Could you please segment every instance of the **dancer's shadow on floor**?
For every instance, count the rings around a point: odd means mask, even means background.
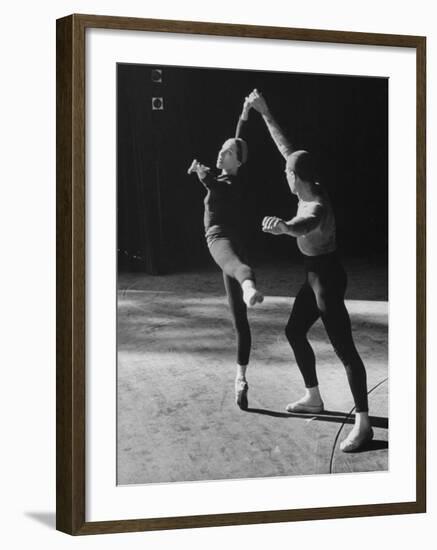
[[[375,451],[377,450],[388,449],[389,445],[388,441],[373,439],[372,441],[355,451],[354,450],[354,454],[358,454],[364,452]]]
[[[326,410],[322,413],[313,414],[307,413],[294,413],[282,412],[258,408],[248,408],[246,412],[271,416],[279,418],[305,418],[320,421],[343,424],[353,424],[355,421],[355,415],[350,415],[347,413],[340,411],[334,411]],[[370,420],[373,427],[377,428],[388,429],[388,417],[369,416]]]

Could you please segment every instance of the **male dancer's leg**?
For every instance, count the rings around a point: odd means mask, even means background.
[[[310,388],[318,385],[315,363],[315,356],[312,348],[307,338],[307,332],[320,316],[313,290],[306,282],[301,288],[296,297],[293,306],[290,317],[286,326],[285,331],[286,336],[294,352],[296,361],[304,380],[306,388]]]
[[[344,302],[344,296],[346,285],[346,273],[333,272],[329,274],[308,274],[316,299],[318,308],[329,338],[337,355],[342,362],[345,368],[350,388],[355,402],[356,412],[368,412],[367,382],[366,371],[363,363],[353,341],[350,318]]]
[[[347,280],[346,275],[343,269],[334,266],[320,273],[308,274],[309,280],[315,293],[318,306],[329,337],[338,356],[345,366],[350,388],[353,396],[356,410],[354,426],[347,436],[340,444],[340,449],[344,452],[353,452],[361,448],[373,438],[373,432],[368,412],[368,404],[366,370],[353,342],[350,319],[344,303],[344,296]]]

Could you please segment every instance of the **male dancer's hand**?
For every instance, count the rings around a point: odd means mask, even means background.
[[[287,224],[281,219],[277,217],[264,217],[262,224],[262,228],[263,232],[270,233],[274,235],[287,234],[288,230]]]
[[[254,89],[249,96],[249,101],[250,105],[262,115],[268,115],[269,111],[269,109],[265,100],[261,93],[256,89]]]

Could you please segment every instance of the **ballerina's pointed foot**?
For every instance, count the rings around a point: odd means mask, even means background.
[[[371,442],[374,435],[373,430],[371,427],[365,430],[359,431],[355,429],[352,429],[348,436],[341,442],[340,446],[340,450],[346,453],[351,452],[355,452],[361,450]]]
[[[236,379],[235,384],[235,397],[236,403],[240,409],[244,410],[248,410],[248,398],[247,396],[249,387],[247,381],[244,379]]]
[[[254,288],[249,288],[243,292],[243,297],[244,301],[248,307],[252,307],[256,305],[258,303],[262,303],[264,299],[264,298],[263,294]]]

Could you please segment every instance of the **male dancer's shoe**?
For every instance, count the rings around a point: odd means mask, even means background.
[[[236,402],[240,409],[244,410],[248,410],[248,398],[247,396],[249,387],[247,381],[238,377],[235,382],[235,396]]]
[[[294,413],[308,413],[315,414],[320,413],[324,411],[324,406],[323,402],[319,402],[321,403],[316,405],[312,405],[305,403],[302,399],[292,403],[286,406],[286,411]]]
[[[371,428],[359,436],[355,437],[351,436],[352,431],[341,443],[340,446],[340,450],[347,453],[350,452],[354,452],[360,450],[371,442],[373,438],[374,434],[372,428]]]

